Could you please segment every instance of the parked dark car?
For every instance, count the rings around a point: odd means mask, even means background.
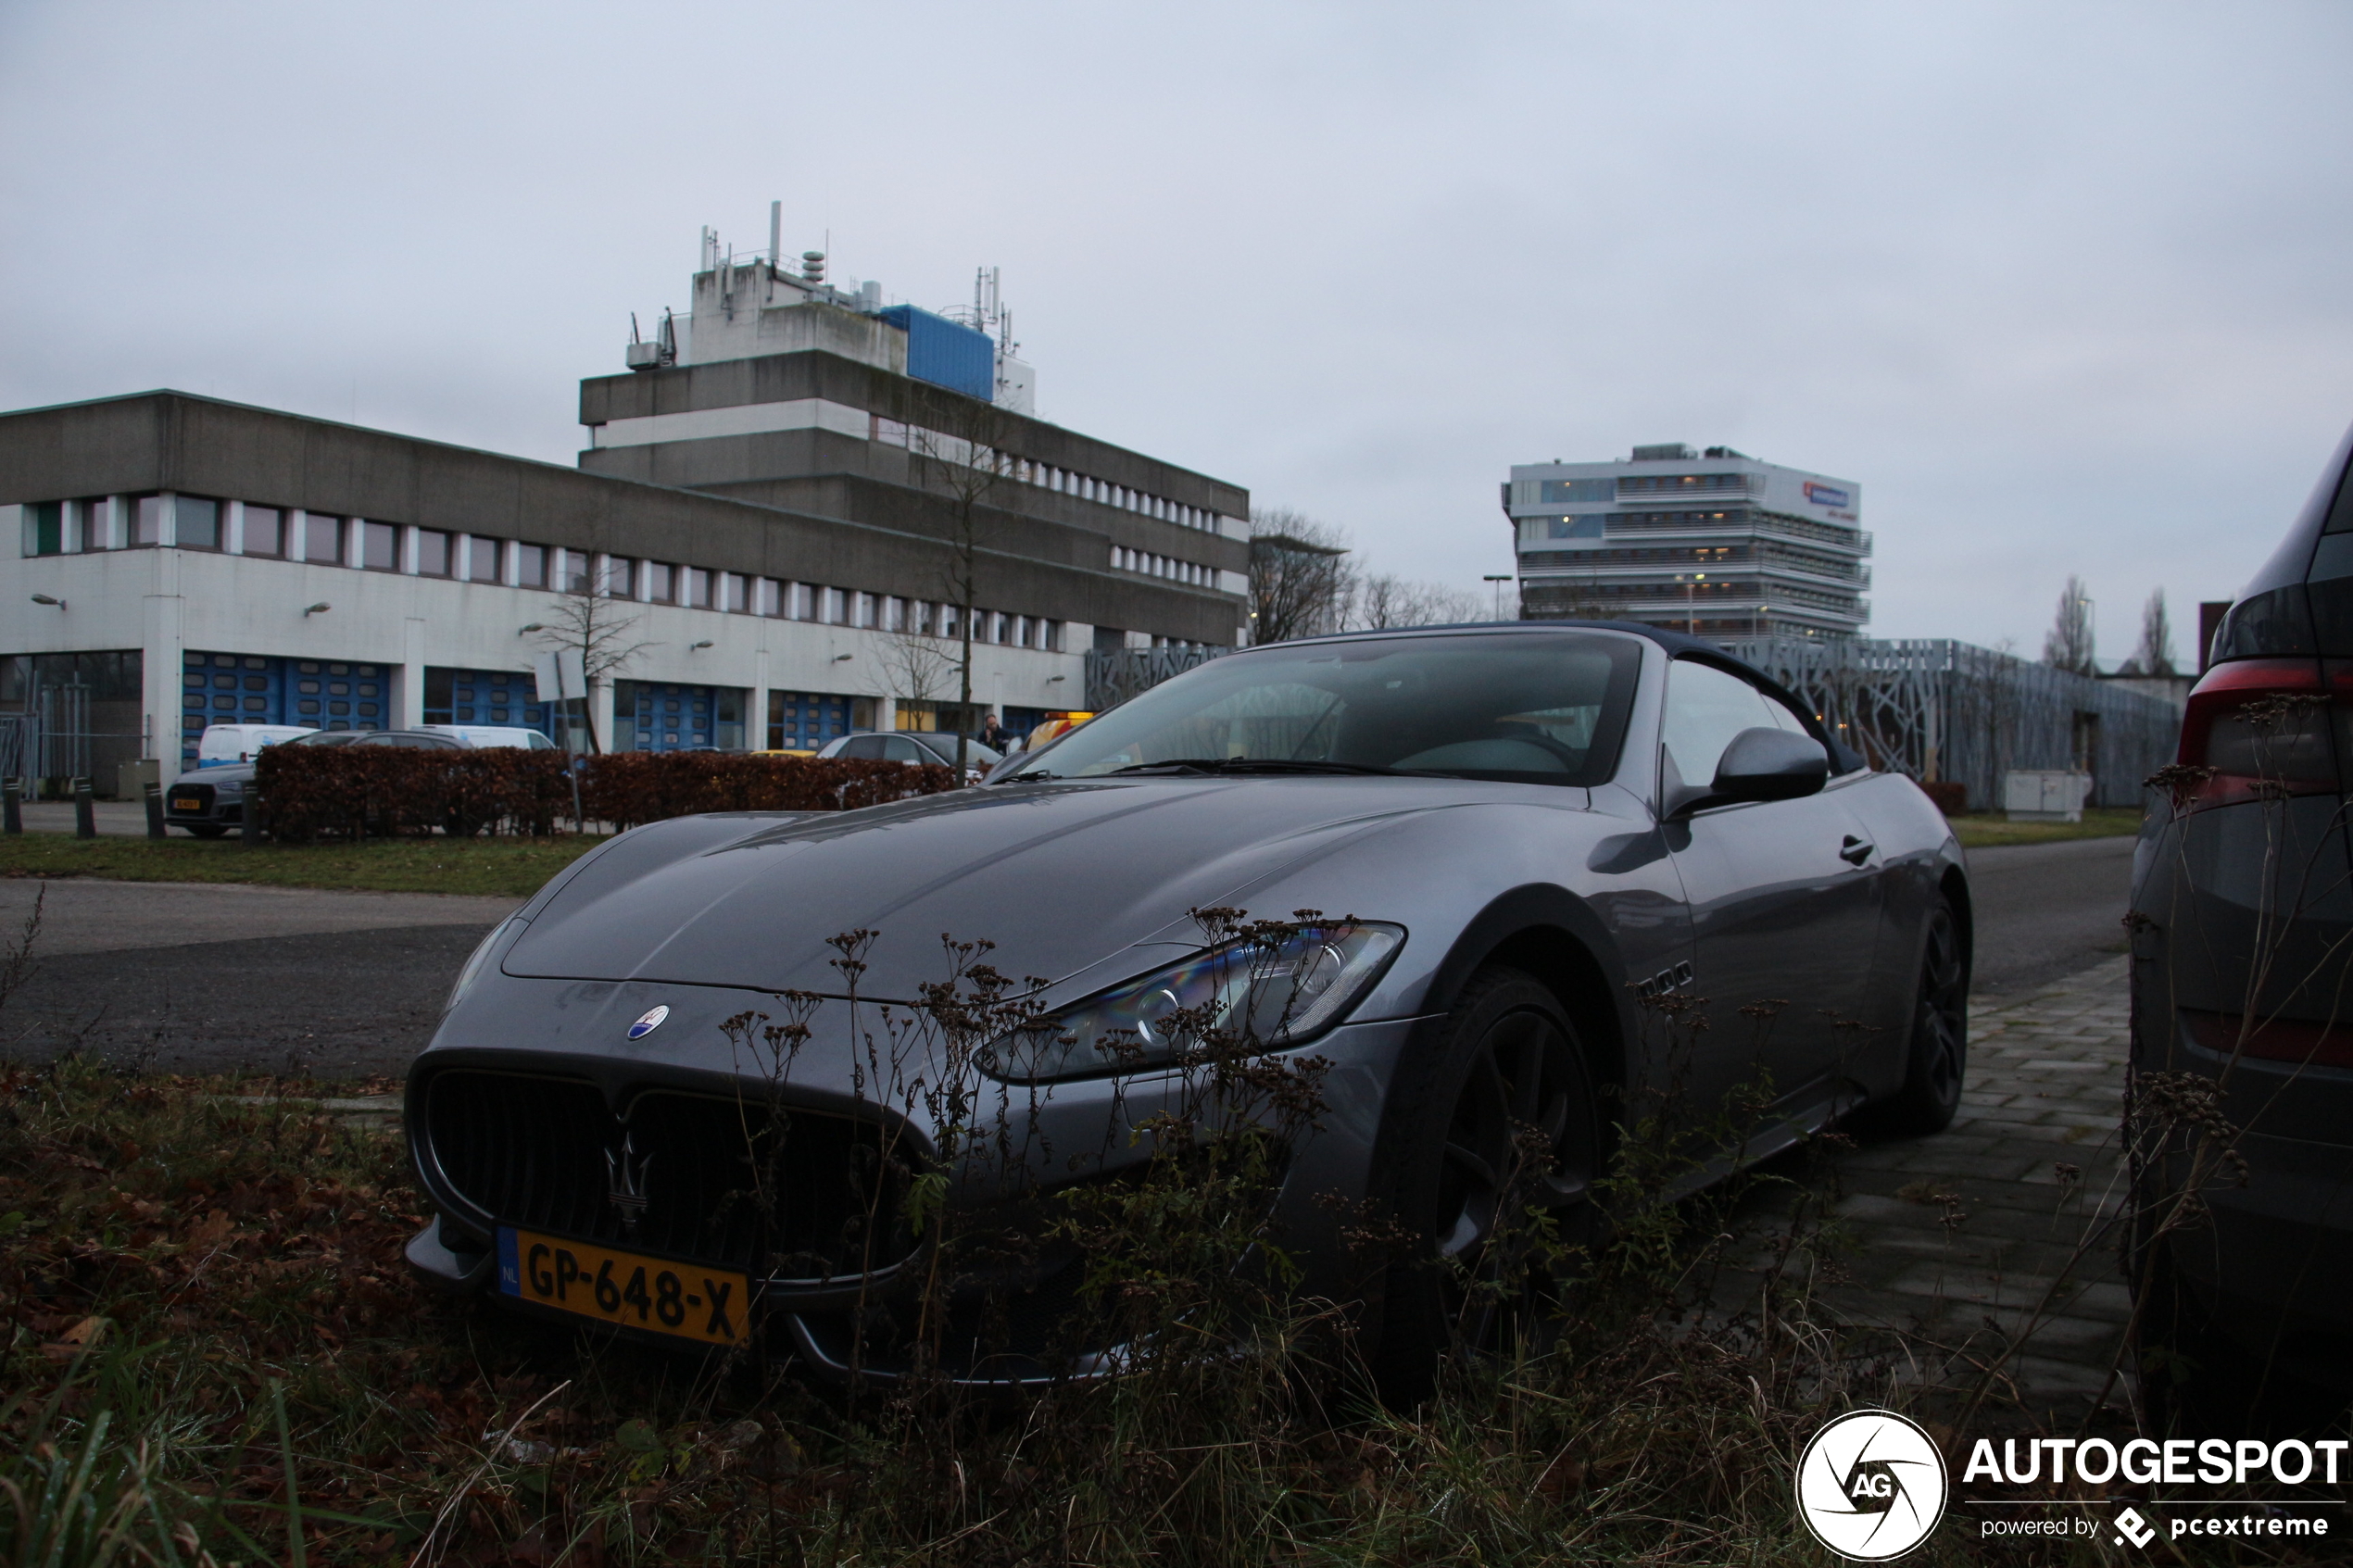
[[[2133,1279],[2141,1296],[2149,1381],[2182,1395],[2183,1411],[2216,1421],[2291,1388],[2319,1384],[2353,1391],[2353,852],[2345,823],[2353,769],[2353,437],[2347,434],[2281,546],[2227,613],[2186,709],[2176,765],[2160,778],[2136,852],[2132,908],[2134,1098],[2128,1110],[2135,1148]]]
[[[198,837],[219,837],[243,825],[245,798],[255,773],[255,763],[246,762],[204,769],[180,776],[166,793],[166,824],[182,828]],[[319,732],[279,744],[296,746],[361,746],[454,751],[472,748],[469,742],[456,735],[424,729],[362,732]]]
[[[818,757],[896,761],[915,765],[939,765],[952,768],[956,763],[957,737],[952,732],[896,731],[890,732],[855,732],[828,743],[817,752]],[[966,775],[975,782],[1003,759],[1001,753],[968,736],[964,743]]]
[[[255,763],[246,760],[205,768],[181,775],[165,793],[166,824],[179,827],[200,838],[217,838],[243,825],[245,797],[255,774]],[[366,737],[369,732],[319,732],[279,743],[284,745],[333,746],[355,743]]]
[[[1153,1143],[1126,1133],[1181,1092],[1187,1041],[1226,1021],[1288,1063],[1320,1062],[1324,1111],[1285,1142],[1272,1213],[1303,1293],[1365,1301],[1365,1348],[1393,1388],[1425,1381],[1448,1334],[1461,1273],[1487,1268],[1497,1226],[1535,1204],[1572,1234],[1590,1227],[1621,1096],[1681,1097],[1705,1110],[1762,1082],[1770,1106],[1718,1131],[1700,1171],[1761,1159],[1858,1110],[1909,1133],[1945,1125],[1962,1085],[1970,909],[1964,857],[1942,815],[1909,780],[1869,771],[1788,693],[1707,644],[1644,627],[1531,623],[1338,636],[1240,651],[1176,676],[971,788],[844,813],[704,815],[641,826],[583,858],[484,941],[408,1080],[406,1125],[435,1219],[407,1248],[426,1279],[578,1324],[735,1344],[759,1321],[820,1374],[889,1376],[900,1363],[855,1333],[920,1283],[925,1229],[900,1197],[935,1172],[960,1215],[1015,1214],[1014,1189],[1128,1180]],[[890,1069],[946,1072],[928,1049],[887,1043],[943,972],[942,935],[995,942],[987,960],[1044,1012],[1049,1027],[999,1038],[976,1058],[984,1100],[1015,1107],[1032,1142],[941,1154],[938,1089],[900,1093]],[[1073,1300],[1088,1260],[1064,1237],[1010,1272],[959,1275],[957,1290],[1010,1292],[994,1350],[974,1338],[945,1370],[977,1382],[1118,1364],[1113,1346],[1056,1362],[1046,1325]],[[1203,935],[1212,909],[1285,921],[1267,966],[1234,982],[1236,944]],[[1415,1253],[1369,1279],[1347,1238],[1385,1220]],[[743,1019],[808,1015],[785,1073]],[[1717,1029],[1667,1035],[1650,997],[1715,1013]],[[852,1007],[835,936],[862,929]]]

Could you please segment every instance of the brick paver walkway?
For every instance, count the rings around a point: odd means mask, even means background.
[[[1841,1160],[1843,1196],[1834,1210],[1856,1245],[1840,1258],[1842,1278],[1820,1296],[1846,1322],[1900,1330],[1923,1356],[1925,1373],[1958,1381],[2010,1350],[2001,1364],[2011,1392],[2034,1412],[2081,1411],[2107,1383],[2129,1311],[2108,1217],[2119,1211],[2123,1195],[2119,1130],[2128,1040],[2128,958],[2121,957],[2014,999],[1973,998],[1969,1064],[1961,1110],[1950,1130],[1928,1138],[1867,1143]]]

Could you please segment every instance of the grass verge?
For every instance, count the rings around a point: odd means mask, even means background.
[[[845,1407],[753,1361],[719,1370],[542,1326],[424,1293],[400,1265],[400,1245],[424,1220],[397,1138],[269,1095],[272,1085],[131,1076],[70,1057],[46,1070],[0,1073],[0,1310],[10,1328],[0,1363],[0,1480],[30,1503],[0,1528],[0,1559],[48,1562],[46,1542],[112,1536],[119,1562],[584,1565],[675,1562],[1232,1564],[1471,1562],[1817,1563],[1823,1556],[1791,1517],[1788,1482],[1799,1449],[1828,1411],[1906,1399],[1888,1364],[1848,1356],[1807,1316],[1801,1291],[1769,1288],[1739,1312],[1692,1311],[1660,1284],[1688,1278],[1728,1241],[1709,1215],[1631,1289],[1605,1292],[1544,1351],[1459,1367],[1410,1415],[1317,1397],[1290,1343],[1252,1343],[1190,1362],[1181,1387],[1154,1374],[1054,1388],[1024,1404],[953,1411],[908,1396]],[[1956,1525],[1912,1561],[1973,1561]]]
[[[31,833],[0,838],[0,876],[85,876],[116,880],[245,884],[330,889],[528,897],[575,859],[604,840],[598,836],[455,839],[444,837],[379,840],[360,844],[262,845],[247,849],[233,837],[212,841],[110,837],[82,840],[62,834]]]
[[[1973,813],[1949,819],[1964,848],[1974,848],[2138,834],[2144,818],[2140,808],[2086,808],[2080,822],[2013,822],[2000,813]]]

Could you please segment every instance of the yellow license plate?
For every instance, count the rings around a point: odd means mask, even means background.
[[[750,1293],[749,1276],[504,1226],[497,1229],[498,1290],[513,1298],[606,1323],[725,1347],[738,1343],[746,1330]]]
[[[201,800],[190,797],[176,797],[172,803],[172,809],[180,810],[193,812],[199,812],[204,809]]]

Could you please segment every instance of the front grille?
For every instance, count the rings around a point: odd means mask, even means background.
[[[193,814],[208,814],[214,805],[215,792],[213,785],[175,783],[166,792],[169,800],[194,799],[199,804]]]
[[[499,1223],[790,1279],[839,1279],[889,1267],[912,1252],[915,1239],[903,1217],[912,1153],[887,1148],[884,1130],[875,1122],[787,1107],[657,1090],[640,1091],[625,1103],[626,1120],[615,1119],[600,1091],[583,1082],[516,1073],[454,1069],[436,1075],[428,1085],[424,1127],[433,1157],[459,1197]],[[644,1173],[645,1208],[631,1229],[613,1201],[609,1156],[619,1157],[625,1137]]]

